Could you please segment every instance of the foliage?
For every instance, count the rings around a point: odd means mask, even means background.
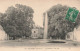
[[[34,24],[33,19],[33,14],[34,12],[32,8],[28,6],[19,4],[16,4],[15,7],[11,6],[12,7],[8,7],[8,9],[4,12],[6,13],[0,13],[0,19],[1,17],[0,22],[0,23],[3,27],[3,28],[8,35],[13,37],[14,36],[19,36],[17,37],[26,36],[30,36],[31,34],[31,30],[33,26],[33,22]]]
[[[65,19],[67,11],[69,7],[67,6],[63,6],[59,4],[57,5],[56,5],[51,8],[47,11],[48,17],[48,34],[49,32],[48,36],[50,37],[50,36],[54,38],[57,37],[55,38],[65,39],[66,34],[73,31],[75,27],[78,27],[80,23],[79,20],[80,22],[80,12],[78,15],[75,23],[73,23]]]

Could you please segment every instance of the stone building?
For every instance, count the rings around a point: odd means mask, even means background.
[[[76,29],[75,27],[74,31],[74,35],[75,39],[73,40],[80,42],[80,26]]]
[[[74,40],[74,33],[73,32],[69,32],[66,36],[66,40]]]
[[[31,37],[34,38],[38,38],[38,29],[34,28],[33,30],[32,28],[32,33]]]
[[[8,40],[7,35],[3,29],[3,28],[0,24],[0,40],[7,40],[7,38]]]
[[[66,40],[71,40],[76,41],[80,41],[80,28],[79,26],[77,30],[75,27],[73,32],[69,32],[66,36]]]
[[[32,30],[31,38],[41,38],[39,39],[43,38],[43,28],[39,27],[34,27]]]

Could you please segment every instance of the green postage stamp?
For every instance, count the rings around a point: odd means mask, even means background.
[[[69,8],[66,15],[65,19],[66,19],[72,22],[75,22],[78,14],[79,12],[79,10],[73,8]]]

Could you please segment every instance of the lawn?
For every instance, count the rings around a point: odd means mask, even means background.
[[[24,47],[22,46],[31,47],[35,47],[39,46],[50,47],[48,46],[53,47],[76,47],[80,46],[80,43],[79,42],[71,41],[59,40],[49,40],[37,39],[25,39],[23,40],[12,40],[0,41],[0,46],[2,47],[3,45],[3,47],[7,46],[12,47],[21,47],[19,46]]]

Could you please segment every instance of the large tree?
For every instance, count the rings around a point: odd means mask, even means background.
[[[18,36],[16,37],[26,36],[30,36],[31,34],[31,30],[33,26],[33,22],[34,24],[33,19],[33,14],[34,12],[32,8],[28,6],[19,4],[14,5],[16,6],[7,7],[9,8],[4,12],[6,13],[0,13],[0,19],[1,17],[0,22],[1,24],[6,33],[10,36],[13,37]]]
[[[73,31],[74,29],[75,28],[79,26],[80,22],[80,13],[79,13],[75,22],[75,23],[72,22],[65,19],[67,11],[69,7],[67,6],[63,6],[59,4],[57,5],[56,5],[51,8],[47,11],[48,17],[48,37],[58,38],[63,39],[65,39],[66,34]]]

